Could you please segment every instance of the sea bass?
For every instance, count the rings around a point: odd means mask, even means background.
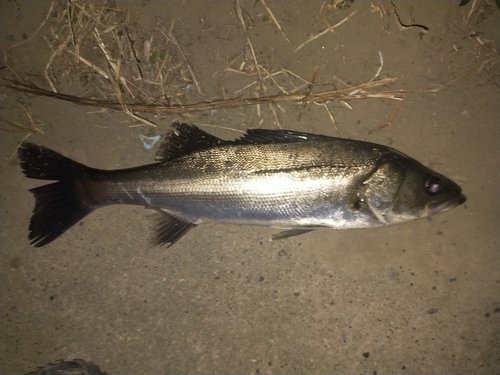
[[[381,227],[426,217],[451,209],[465,202],[466,198],[456,183],[398,151],[382,145],[360,141],[285,130],[250,129],[239,139],[229,141],[220,139],[192,125],[175,123],[160,147],[154,164],[119,170],[100,170],[83,165],[47,148],[24,141],[19,150],[20,165],[28,178],[57,181],[31,190],[36,201],[29,228],[29,237],[33,246],[40,247],[50,243],[91,212],[100,207],[116,204],[142,205],[157,211],[154,215],[154,243],[171,245],[197,225],[209,222],[264,225],[282,228],[286,230],[272,238],[284,238],[322,228],[344,229]]]

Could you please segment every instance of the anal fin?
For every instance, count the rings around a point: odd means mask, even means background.
[[[152,240],[155,245],[161,245],[168,244],[167,248],[174,244],[191,229],[195,227],[196,225],[178,218],[174,217],[164,211],[156,210],[158,211],[150,216],[152,230],[153,230]]]

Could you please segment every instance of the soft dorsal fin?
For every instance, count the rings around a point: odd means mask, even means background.
[[[257,129],[249,129],[244,136],[243,136],[236,141],[239,144],[258,144],[281,143],[295,142],[308,140],[327,139],[332,139],[332,137],[327,136],[287,130],[279,130]]]
[[[213,147],[229,143],[202,130],[196,126],[182,123],[174,123],[171,130],[166,134],[164,140],[157,151],[156,160],[161,162],[165,162],[190,153],[196,151]]]

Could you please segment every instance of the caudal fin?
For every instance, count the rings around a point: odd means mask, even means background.
[[[88,214],[94,209],[80,201],[75,193],[75,178],[83,173],[87,167],[60,154],[50,149],[27,142],[24,142],[21,146],[18,154],[21,161],[21,166],[25,175],[30,178],[45,180],[52,180],[56,182],[29,190],[34,194],[36,202],[29,228],[29,238],[35,247],[42,247],[53,241]]]

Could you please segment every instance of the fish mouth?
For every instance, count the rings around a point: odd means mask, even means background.
[[[438,213],[443,212],[458,206],[462,204],[466,201],[467,197],[463,194],[460,195],[456,197],[456,198],[430,204],[427,207],[427,212],[428,216],[431,216]]]

